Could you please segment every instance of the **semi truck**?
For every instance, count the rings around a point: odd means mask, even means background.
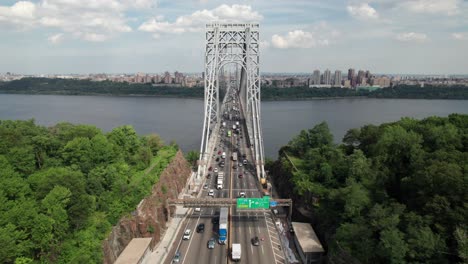
[[[219,232],[219,244],[225,244],[228,233],[228,208],[222,208],[220,209]]]
[[[232,249],[231,256],[233,261],[240,261],[241,257],[241,244],[237,243],[233,243],[232,245]]]
[[[218,173],[217,182],[217,189],[222,189],[223,187],[224,176],[224,172],[220,172]]]

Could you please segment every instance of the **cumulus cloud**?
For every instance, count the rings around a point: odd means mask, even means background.
[[[27,1],[20,1],[11,6],[0,6],[0,24],[3,23],[20,27],[31,26],[34,24],[34,20],[36,13],[36,6],[34,3]]]
[[[348,13],[353,17],[360,20],[374,20],[379,18],[378,12],[372,7],[367,3],[361,3],[363,4],[355,5],[348,5],[347,8]]]
[[[55,45],[61,43],[63,40],[63,34],[61,33],[57,34],[56,34],[48,37],[47,39],[49,42],[50,43]]]
[[[19,27],[52,27],[61,30],[63,34],[67,34],[88,41],[104,41],[120,33],[132,31],[125,14],[130,10],[154,8],[156,5],[156,0],[53,0],[40,0],[35,3],[31,1],[20,1],[11,6],[0,6],[0,24]]]
[[[271,42],[273,47],[282,49],[293,48],[311,48],[319,46],[326,46],[330,44],[336,40],[340,36],[340,32],[331,27],[325,22],[322,22],[315,25],[309,30],[294,30],[289,32],[283,36],[276,34],[272,35],[272,40]]]
[[[402,9],[411,11],[412,12],[417,13],[449,15],[454,15],[458,13],[459,8],[460,0],[409,0],[407,1],[403,1],[401,4]]]
[[[455,32],[457,33],[452,33],[452,38],[458,40],[468,40],[468,32]]]
[[[396,35],[396,39],[403,42],[424,42],[428,40],[428,38],[426,34],[422,33],[409,32],[407,33],[401,33]]]
[[[255,11],[253,11],[251,7],[246,5],[228,5],[224,4],[210,10],[205,9],[196,11],[190,15],[182,16],[178,17],[174,22],[162,21],[161,17],[153,18],[140,25],[139,30],[141,31],[157,33],[178,33],[202,31],[204,28],[206,23],[215,22],[233,22],[238,21],[257,22],[263,19],[262,15]]]

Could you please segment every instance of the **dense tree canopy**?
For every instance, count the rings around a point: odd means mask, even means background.
[[[334,145],[326,123],[322,123],[309,130],[301,132],[280,150],[280,159],[269,166],[280,191],[294,199],[295,203],[313,212],[313,224],[328,249],[328,259],[337,260],[348,255],[363,263],[467,263],[468,175],[468,115],[453,114],[446,118],[430,117],[419,121],[411,118],[404,118],[397,122],[378,126],[370,125],[348,131],[341,145]],[[291,194],[287,190],[295,190]]]
[[[123,214],[133,211],[142,198],[149,194],[159,175],[178,150],[173,146],[165,146],[158,135],[139,137],[131,126],[118,127],[106,134],[94,126],[61,123],[49,128],[36,125],[33,120],[25,121],[0,120],[0,263],[102,263],[101,241],[107,236],[111,228]],[[144,170],[151,165],[155,168],[149,175]]]

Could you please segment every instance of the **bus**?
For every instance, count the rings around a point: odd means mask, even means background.
[[[231,130],[228,130],[227,135],[229,137],[231,137]]]
[[[219,230],[219,244],[225,244],[228,233],[228,208],[221,208],[220,211]]]

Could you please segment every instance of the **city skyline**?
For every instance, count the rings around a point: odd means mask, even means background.
[[[0,5],[0,26],[2,58],[0,62],[0,72],[8,72],[29,74],[159,72],[178,70],[182,72],[198,72],[203,70],[204,39],[202,34],[205,24],[213,21],[232,22],[234,18],[244,22],[260,22],[261,38],[261,71],[272,73],[311,73],[317,68],[339,69],[344,73],[351,66],[357,70],[370,68],[373,72],[387,74],[423,74],[434,75],[467,74],[468,64],[468,2],[459,0],[419,0],[327,1],[258,1],[239,1],[235,3],[223,1],[181,1],[119,0],[85,1],[71,0],[43,0],[19,1],[5,0]]]

